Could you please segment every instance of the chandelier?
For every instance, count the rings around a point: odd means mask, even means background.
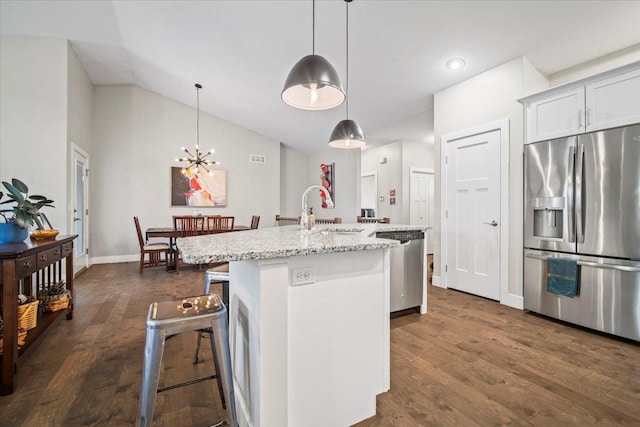
[[[197,120],[196,124],[197,136],[195,148],[195,155],[191,153],[188,149],[183,146],[181,148],[187,155],[187,157],[177,158],[176,161],[182,163],[186,163],[187,165],[183,167],[181,171],[185,175],[198,175],[201,169],[205,171],[209,175],[213,175],[212,171],[208,169],[208,166],[220,164],[219,162],[212,160],[208,160],[207,157],[214,153],[214,149],[212,147],[209,151],[205,152],[200,151],[199,146],[199,91],[203,86],[197,83],[195,84],[197,97]]]

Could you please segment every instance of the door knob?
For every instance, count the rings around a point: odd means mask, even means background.
[[[494,220],[490,222],[485,222],[482,224],[490,225],[494,227],[495,227],[499,224]]]

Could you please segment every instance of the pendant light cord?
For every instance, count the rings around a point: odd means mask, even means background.
[[[312,3],[312,54],[315,55],[315,0],[313,0]]]
[[[201,87],[201,85],[197,84],[196,83],[197,95],[197,139],[196,146],[197,144],[197,149],[199,149],[199,90]]]
[[[348,120],[349,114],[349,15],[348,10],[349,0],[346,0],[346,59],[346,117]]]

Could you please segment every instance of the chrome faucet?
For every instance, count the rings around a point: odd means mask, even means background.
[[[307,188],[302,195],[301,208],[301,226],[303,230],[309,228],[308,209],[307,198],[310,191],[314,189],[318,189],[324,192],[326,197],[325,202],[328,208],[333,208],[334,206],[331,196],[327,189],[325,187],[318,185],[312,185]]]

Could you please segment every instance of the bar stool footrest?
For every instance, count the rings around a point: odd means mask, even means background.
[[[182,387],[195,384],[206,381],[216,379],[218,375],[213,375],[196,379],[180,383],[159,388],[157,389],[157,393],[160,393],[166,391],[171,390]]]

